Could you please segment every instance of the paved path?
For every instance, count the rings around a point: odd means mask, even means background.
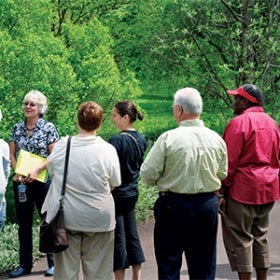
[[[279,228],[280,220],[280,202],[277,202],[272,210],[270,220],[270,231],[269,235],[270,241],[271,267],[269,271],[269,275],[268,280],[280,280],[280,226]],[[139,226],[139,231],[146,258],[146,261],[143,266],[142,273],[142,280],[157,280],[156,266],[153,248],[153,219]],[[216,280],[228,280],[237,279],[237,274],[232,272],[231,272],[221,238],[221,230],[219,227],[218,236],[218,243],[217,266]],[[44,272],[47,266],[46,260],[44,259],[35,264],[32,272],[30,275],[18,278],[24,280],[52,280],[52,277],[44,277]],[[181,279],[188,279],[188,275],[185,261],[181,271]],[[131,280],[131,271],[127,269],[126,276],[127,280]],[[7,275],[5,276],[0,276],[0,280],[9,279]],[[80,276],[80,280],[83,280],[82,276]]]

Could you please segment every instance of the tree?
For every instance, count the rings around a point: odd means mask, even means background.
[[[157,30],[156,35],[158,42],[153,49],[160,63],[157,68],[165,69],[166,74],[170,70],[180,76],[184,75],[186,84],[193,85],[199,88],[204,95],[210,110],[220,105],[222,111],[226,102],[229,107],[231,101],[224,91],[229,88],[234,88],[246,83],[255,83],[265,92],[267,100],[267,107],[271,115],[276,117],[280,103],[275,102],[279,88],[279,55],[279,38],[280,34],[279,27],[280,16],[279,9],[279,1],[244,0],[236,1],[231,0],[209,1],[198,0],[178,1],[168,1],[163,8],[162,18],[165,23],[163,29]]]
[[[1,123],[1,137],[8,141],[12,126],[17,122],[23,120],[23,113],[21,103],[26,92],[32,89],[37,89],[45,93],[48,98],[49,108],[46,118],[55,124],[61,136],[76,133],[76,112],[78,105],[82,102],[90,99],[98,102],[105,110],[105,121],[100,132],[105,137],[112,134],[113,127],[108,117],[111,113],[112,106],[118,99],[133,98],[141,94],[141,90],[133,72],[118,65],[115,60],[113,54],[114,41],[108,28],[101,23],[96,16],[99,8],[91,1],[86,2],[91,6],[84,5],[86,1],[21,0],[23,1],[1,0],[0,10],[0,105],[4,117]],[[11,188],[8,188],[7,200],[9,209],[9,221],[14,221],[14,216]]]
[[[0,98],[1,104],[5,104],[2,109],[4,117],[2,129],[2,136],[7,139],[13,124],[22,119],[22,110],[20,104],[25,93],[32,89],[38,89],[45,93],[49,102],[49,111],[46,117],[51,121],[55,123],[61,135],[70,134],[76,130],[76,117],[75,113],[78,105],[82,102],[90,99],[99,103],[105,110],[105,121],[107,121],[107,116],[111,114],[111,108],[116,100],[140,95],[141,91],[134,73],[125,68],[120,69],[114,58],[112,52],[114,41],[108,29],[96,18],[96,5],[85,6],[83,1],[63,1],[27,0],[20,1],[2,0],[0,11],[3,16],[0,20],[1,31],[0,36],[1,40],[0,61]],[[104,130],[105,134],[111,133]]]

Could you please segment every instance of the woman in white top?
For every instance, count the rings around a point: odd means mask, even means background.
[[[9,149],[8,142],[7,144],[4,140],[0,139],[0,232],[3,228],[4,224],[6,220],[6,204],[5,195],[6,187],[8,183],[8,179],[10,170]],[[0,109],[0,122],[2,118],[2,114]]]
[[[113,279],[113,272],[112,268],[113,262],[115,216],[114,201],[111,192],[113,188],[121,184],[119,161],[115,148],[100,137],[96,135],[97,129],[101,126],[103,110],[99,105],[92,101],[88,101],[81,104],[78,110],[78,134],[72,137],[69,159],[69,164],[66,182],[66,190],[64,200],[64,207],[65,223],[67,230],[70,247],[68,249],[60,253],[55,254],[55,264],[54,279],[65,280],[79,279],[79,274],[80,262],[82,265],[84,280],[95,279]],[[62,184],[65,152],[66,150],[67,138],[63,137],[56,145],[48,161],[48,170],[52,178],[52,183],[44,204],[42,209],[42,213],[47,212],[47,221],[50,221],[58,210],[59,200]]]

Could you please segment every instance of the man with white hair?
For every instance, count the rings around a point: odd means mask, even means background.
[[[154,233],[154,243],[155,253],[158,269],[158,279],[179,279],[183,252],[187,260],[189,279],[215,279],[216,265],[216,243],[218,219],[218,200],[216,194],[221,185],[221,180],[227,176],[227,156],[226,145],[222,138],[215,132],[204,126],[200,118],[202,111],[202,99],[199,92],[192,88],[184,88],[177,91],[174,96],[173,114],[179,126],[162,134],[155,143],[141,167],[141,176],[144,183],[151,186],[156,185],[159,191],[159,196],[154,207],[155,224]]]

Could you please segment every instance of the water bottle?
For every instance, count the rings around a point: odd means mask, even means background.
[[[22,183],[21,182],[18,186],[18,198],[19,202],[26,202],[27,198],[26,193],[26,185]]]

